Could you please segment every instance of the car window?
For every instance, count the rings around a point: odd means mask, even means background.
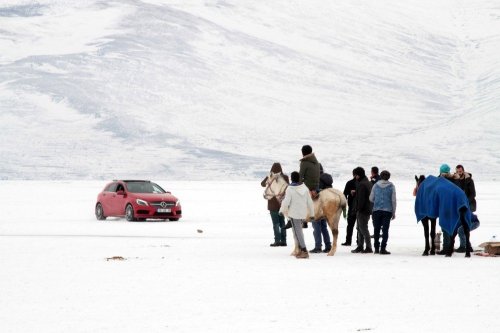
[[[116,188],[118,184],[116,183],[112,183],[110,184],[106,187],[105,191],[110,192],[116,192]]]
[[[136,193],[165,193],[165,192],[161,187],[156,184],[149,182],[127,182],[127,188],[129,192]]]
[[[158,185],[154,183],[151,183],[153,189],[153,193],[165,193],[165,191]]]
[[[124,191],[125,190],[123,185],[119,183],[118,184],[116,190],[116,192],[120,191]]]

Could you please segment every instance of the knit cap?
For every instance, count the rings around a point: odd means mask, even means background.
[[[440,174],[447,173],[451,172],[450,171],[450,168],[448,164],[442,164],[440,167]]]

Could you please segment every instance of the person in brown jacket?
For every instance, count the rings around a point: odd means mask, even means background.
[[[286,232],[285,225],[284,216],[279,214],[279,212],[281,205],[281,201],[284,195],[284,190],[283,193],[277,193],[268,200],[268,209],[270,213],[273,226],[274,236],[274,243],[269,244],[272,247],[283,246],[287,246],[286,237]],[[270,182],[276,177],[283,177],[287,184],[289,184],[289,177],[283,173],[282,168],[280,163],[277,162],[273,164],[269,175],[262,180],[261,185],[263,187],[269,186]]]

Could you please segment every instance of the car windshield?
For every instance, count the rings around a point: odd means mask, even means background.
[[[150,182],[140,182],[136,181],[138,182],[127,182],[127,188],[129,192],[136,193],[155,193],[159,194],[166,193],[166,191],[164,190],[158,185],[154,183]]]

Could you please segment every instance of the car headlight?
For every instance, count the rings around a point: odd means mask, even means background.
[[[141,206],[148,206],[148,203],[144,200],[140,199],[136,199],[136,203]]]
[[[180,202],[178,199],[175,204],[176,207],[179,207],[180,206]]]

